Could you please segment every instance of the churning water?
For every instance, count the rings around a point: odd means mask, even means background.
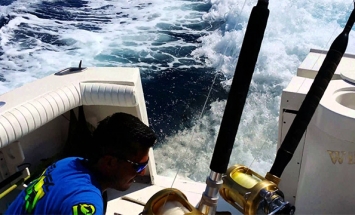
[[[150,124],[159,136],[159,143],[154,150],[159,174],[172,175],[179,169],[180,176],[203,182],[209,171],[209,166],[231,82],[251,9],[258,1],[230,0],[153,0],[149,1],[135,0],[0,0],[0,93],[4,93],[23,84],[48,75],[66,67],[75,66],[83,59],[83,66],[123,66],[140,68]],[[263,175],[270,169],[276,152],[279,106],[281,93],[295,73],[297,68],[311,48],[328,49],[331,43],[342,29],[353,7],[352,0],[288,0],[280,1],[270,0],[270,14],[264,38],[232,154],[230,164],[240,163],[248,166],[253,162],[252,168]],[[355,52],[354,31],[351,35],[347,51]]]

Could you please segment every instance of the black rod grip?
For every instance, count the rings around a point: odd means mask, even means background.
[[[247,27],[235,72],[228,97],[218,136],[210,165],[211,170],[218,173],[225,173],[228,165],[242,113],[252,77],[266,27],[269,14],[268,5],[268,1],[259,0],[256,6],[253,7]]]
[[[312,118],[315,111],[318,106],[323,95],[347,47],[349,33],[355,21],[355,10],[353,10],[344,29],[333,42],[310,88],[295,118],[278,151],[273,165],[269,173],[278,177],[280,177],[285,168],[291,159],[308,125]]]

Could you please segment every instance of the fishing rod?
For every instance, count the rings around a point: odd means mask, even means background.
[[[211,172],[206,181],[207,186],[205,191],[198,206],[199,211],[205,214],[215,214],[217,205],[219,188],[223,185],[222,176],[227,170],[228,165],[243,110],[251,81],[260,49],[266,27],[269,14],[268,4],[269,0],[259,0],[252,10],[249,19],[235,72],[228,97],[224,113],[215,146],[210,165]]]
[[[315,111],[318,106],[323,95],[341,59],[344,54],[347,47],[350,30],[351,30],[355,21],[355,0],[354,2],[354,8],[343,30],[333,42],[309,90],[295,118],[278,151],[274,162],[268,174],[278,177],[280,177],[288,163],[292,158],[295,151]]]
[[[343,30],[333,42],[319,71],[313,82],[311,87],[304,100],[282,144],[277,153],[275,161],[270,171],[263,177],[245,166],[236,165],[229,168],[223,180],[223,185],[220,191],[221,196],[229,203],[241,212],[245,214],[255,214],[259,213],[272,214],[293,214],[297,209],[288,202],[284,200],[284,196],[282,192],[278,187],[282,173],[293,155],[320,101],[347,47],[349,33],[355,21],[355,1],[354,8]]]

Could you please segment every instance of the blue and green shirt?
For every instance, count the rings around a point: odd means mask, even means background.
[[[28,185],[11,204],[5,213],[6,214],[62,214],[85,215],[103,215],[103,200],[99,185],[87,168],[82,165],[82,158],[72,157],[70,158],[66,158],[55,163],[48,167],[41,176]]]

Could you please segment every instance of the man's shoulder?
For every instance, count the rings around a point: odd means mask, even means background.
[[[63,163],[78,162],[82,162],[84,159],[80,157],[68,157],[61,159],[56,162],[56,163],[65,164]]]
[[[82,162],[83,164],[84,159],[79,157],[66,157],[68,158],[64,158],[52,164],[55,168],[61,169],[65,169],[65,171],[69,171],[72,170],[74,171],[79,170],[83,170],[87,169],[83,166]]]
[[[95,177],[91,171],[84,165],[84,159],[79,157],[68,157],[70,158],[65,158],[57,162],[56,167],[53,167],[57,169],[55,174],[56,180],[60,182],[60,188],[64,188],[71,192],[75,192],[79,190],[83,190],[92,191],[96,193],[100,194],[99,185]],[[50,167],[48,170],[50,171]]]
[[[54,163],[45,170],[44,176],[49,176],[57,186],[57,188],[61,189],[65,187],[67,191],[68,190],[75,190],[82,187],[89,188],[93,186],[98,187],[92,184],[94,182],[92,174],[83,164],[83,159],[78,157],[68,157],[70,158],[65,158]]]

